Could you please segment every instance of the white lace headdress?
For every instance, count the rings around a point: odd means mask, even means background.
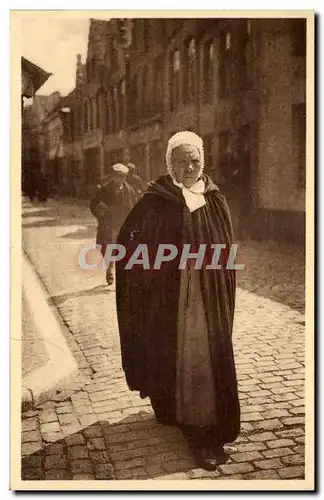
[[[185,187],[182,183],[177,182],[174,173],[171,159],[173,150],[180,146],[187,145],[196,147],[200,155],[201,167],[199,175],[202,174],[204,167],[204,157],[203,140],[195,133],[188,131],[182,131],[173,135],[169,140],[166,152],[166,160],[167,170],[173,181],[173,184],[181,189],[187,206],[191,213],[206,204],[205,195],[204,197],[205,184],[202,179],[198,180],[194,185],[189,188]]]
[[[166,162],[167,170],[170,176],[174,178],[172,163],[171,161],[172,151],[178,147],[184,145],[190,145],[196,147],[199,153],[201,162],[201,168],[200,175],[202,174],[204,167],[204,153],[203,142],[202,138],[193,132],[189,131],[180,131],[172,136],[169,140],[166,152]]]

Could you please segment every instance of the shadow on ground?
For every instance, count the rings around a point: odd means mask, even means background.
[[[105,295],[111,293],[115,292],[115,287],[109,287],[105,284],[102,285],[99,285],[92,288],[83,290],[79,290],[72,292],[54,296],[49,297],[47,300],[49,305],[54,305],[58,306],[70,299],[74,298],[78,298],[82,296],[91,296],[103,294]]]
[[[78,480],[91,479],[104,480],[127,479],[153,479],[161,476],[179,473],[188,473],[190,479],[191,470],[196,468],[194,460],[180,430],[174,427],[167,427],[158,423],[152,413],[142,412],[127,417],[115,424],[99,420],[77,432],[51,443],[47,443],[32,453],[22,457],[21,472],[22,480]],[[28,443],[23,445],[23,455],[28,451]],[[216,473],[209,473],[212,477],[216,477]]]
[[[293,245],[283,244],[273,241],[261,242],[248,241],[239,243],[236,262],[244,265],[244,270],[237,270],[237,285],[241,288],[257,295],[282,303],[291,308],[303,313],[305,312],[305,252],[304,248]]]

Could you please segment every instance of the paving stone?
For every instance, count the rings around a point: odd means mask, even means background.
[[[63,414],[60,414],[58,418],[61,425],[68,425],[74,423],[78,423],[78,422],[74,414],[72,413],[67,413]]]
[[[74,460],[71,460],[70,463],[72,474],[76,474],[91,473],[93,472],[93,466],[90,460],[84,459],[78,459]]]
[[[293,454],[294,452],[289,448],[275,448],[277,449],[267,450],[263,451],[263,453],[264,457],[269,458],[281,457]]]
[[[292,478],[304,479],[304,467],[298,466],[294,466],[290,467],[286,467],[278,470],[279,476],[283,479],[294,479]]]
[[[298,428],[294,428],[276,431],[276,434],[281,438],[287,438],[291,437],[293,438],[301,436],[304,436],[305,432],[304,428],[300,427]]]
[[[57,406],[56,408],[56,412],[58,415],[67,414],[73,413],[73,408],[71,404],[67,405],[65,404],[62,406]]]
[[[112,466],[109,464],[97,464],[95,467],[95,476],[96,480],[110,480],[115,479],[114,471]]]
[[[99,425],[92,425],[92,426],[82,430],[83,434],[83,435],[87,437],[87,438],[98,437],[102,437],[103,435],[103,430],[101,426]]]
[[[40,454],[33,454],[23,458],[22,465],[23,469],[26,470],[24,469],[36,468],[36,469],[41,467],[42,465],[42,455]]]
[[[42,434],[42,438],[44,442],[51,443],[57,442],[63,438],[63,435],[61,431],[57,432],[47,432]]]
[[[244,477],[244,475],[240,474],[232,474],[234,475],[226,476],[221,476],[217,477],[217,480],[225,480],[229,481],[236,480],[242,480]]]
[[[22,430],[23,432],[27,431],[31,431],[39,429],[38,428],[38,423],[37,418],[33,417],[34,418],[27,418],[22,420]]]
[[[39,451],[42,449],[42,445],[41,441],[37,442],[34,442],[22,443],[21,448],[21,452],[22,456],[30,455]]]
[[[284,425],[304,425],[305,423],[305,419],[304,417],[296,416],[297,417],[292,417],[284,418],[283,421]]]
[[[265,420],[257,422],[254,422],[255,429],[262,430],[272,430],[279,429],[283,427],[283,423],[280,420],[276,419],[268,419],[270,420]]]
[[[241,462],[243,463],[228,464],[220,465],[219,467],[224,474],[229,475],[240,473],[252,472],[254,469],[251,463],[245,462]]]
[[[84,481],[91,480],[95,480],[96,478],[94,474],[89,474],[89,473],[87,474],[76,474],[72,476],[72,480],[77,480]]]
[[[106,448],[106,444],[104,438],[92,438],[88,441],[87,445],[90,450],[105,450]]]
[[[137,457],[137,458],[131,460],[125,461],[127,462],[120,461],[116,461],[114,465],[116,471],[125,469],[131,469],[137,467],[144,466],[146,465],[146,461],[145,459],[141,457]]]
[[[288,411],[292,414],[297,415],[305,415],[305,408],[304,406],[300,406],[298,407],[292,408]],[[305,416],[303,417],[305,420]]]
[[[39,410],[31,410],[29,411],[23,412],[22,415],[22,419],[26,419],[32,417],[37,417],[39,413]]]
[[[49,470],[54,469],[64,469],[67,467],[67,463],[66,456],[64,455],[49,455],[45,457],[44,465],[45,469]]]
[[[71,477],[68,471],[68,470],[59,469],[57,470],[50,470],[46,471],[45,478],[47,480],[67,480],[71,479]]]
[[[61,455],[65,452],[65,448],[63,444],[64,443],[58,442],[60,443],[55,443],[51,445],[47,445],[44,450],[45,455]]]
[[[244,473],[243,479],[253,480],[272,479],[280,479],[280,477],[276,471],[274,470],[260,470],[253,472],[245,474]]]
[[[125,470],[127,471],[120,470],[115,473],[115,478],[118,480],[127,480],[132,479],[132,475],[131,470]]]
[[[252,461],[258,459],[262,459],[262,455],[257,451],[248,451],[250,452],[236,453],[235,453],[231,455],[231,459],[235,461],[236,462],[247,462]]]
[[[245,443],[237,445],[236,448],[238,452],[249,452],[265,450],[267,449],[267,445],[262,442],[254,442],[250,443]]]
[[[254,466],[260,469],[277,469],[284,466],[279,458],[273,458],[271,459],[261,460],[255,461],[253,462]]]
[[[41,436],[39,430],[35,430],[33,431],[26,431],[21,433],[22,439],[21,438],[22,443],[34,442],[38,442],[41,440]]]
[[[241,418],[241,422],[250,422],[257,421],[261,419],[262,419],[262,417],[260,413],[243,413]]]
[[[305,456],[302,454],[297,454],[288,456],[282,458],[282,462],[287,465],[301,465],[305,464]]]
[[[57,413],[56,415],[55,409],[47,409],[49,410],[44,410],[40,412],[39,413],[39,419],[40,423],[47,423],[54,422],[58,420]]]
[[[60,432],[61,430],[61,428],[58,422],[51,422],[49,423],[44,423],[40,425],[40,429],[42,434],[44,434],[56,432]]]
[[[162,464],[163,467],[167,473],[182,471],[188,471],[192,469],[196,466],[194,459],[190,457],[191,458],[185,459],[171,460]]]
[[[69,446],[67,450],[67,453],[69,460],[79,459],[83,459],[88,458],[89,455],[87,447],[84,445],[76,445],[74,446]]]
[[[23,467],[21,473],[21,477],[23,481],[27,481],[38,480],[42,479],[43,472],[42,468],[38,467]]]
[[[255,441],[260,442],[260,441],[267,442],[265,441],[276,439],[276,437],[274,433],[270,432],[261,432],[263,433],[259,433],[248,436],[248,437],[251,441]]]
[[[274,448],[278,448],[292,446],[294,445],[294,442],[290,439],[278,439],[271,441],[267,441],[267,443],[268,447],[272,449]]]
[[[62,431],[64,436],[66,437],[73,434],[79,433],[82,429],[81,425],[77,422],[66,425],[60,427]]]

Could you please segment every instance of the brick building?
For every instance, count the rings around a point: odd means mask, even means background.
[[[76,88],[75,112],[78,117],[74,122],[70,145],[66,148],[78,158],[84,197],[94,192],[98,180],[115,161],[135,162],[145,180],[151,180],[165,171],[164,155],[167,139],[176,131],[187,129],[195,131],[204,138],[207,171],[225,192],[232,210],[237,237],[272,238],[303,242],[305,232],[306,28],[306,19],[157,19],[91,20],[90,24],[86,70]]]

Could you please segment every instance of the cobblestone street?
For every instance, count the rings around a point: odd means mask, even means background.
[[[161,425],[156,421],[149,402],[128,390],[121,367],[120,350],[116,316],[114,287],[107,289],[103,270],[82,270],[79,266],[79,250],[86,243],[93,242],[95,237],[95,222],[87,208],[83,206],[59,203],[50,200],[47,204],[23,204],[23,247],[50,295],[52,307],[56,307],[69,331],[67,340],[79,366],[79,375],[69,388],[35,410],[24,413],[22,417],[22,479],[99,479],[304,479],[304,355],[304,282],[303,251],[295,248],[283,249],[280,245],[248,242],[243,243],[239,261],[246,263],[246,271],[240,271],[233,335],[242,414],[241,434],[235,443],[228,446],[229,461],[212,472],[197,469],[187,445],[178,429]]]

